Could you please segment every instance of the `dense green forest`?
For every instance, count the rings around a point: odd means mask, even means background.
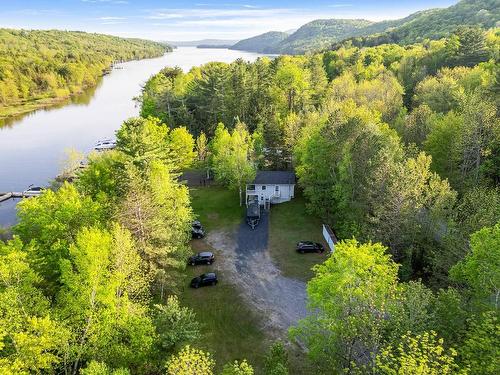
[[[496,26],[500,16],[500,8],[497,0],[461,0],[455,5],[442,9],[432,9],[415,13],[402,19],[376,22],[372,22],[365,20],[336,19],[316,20],[304,25],[295,32],[286,38],[277,37],[278,33],[268,33],[240,41],[235,47],[250,51],[270,53],[299,54],[328,49],[332,44],[341,43],[347,39],[357,46],[374,46],[386,43],[410,44],[429,39],[435,40],[448,36],[460,26],[478,26],[486,29]],[[269,38],[271,34],[273,38]]]
[[[498,74],[499,30],[484,31],[478,28],[460,28],[448,38],[404,47],[392,44],[362,49],[349,45],[318,55],[258,59],[254,64],[240,61],[231,64],[211,63],[184,73],[178,69],[166,68],[147,83],[142,98],[142,116],[155,116],[170,127],[185,125],[192,134],[211,139],[212,164],[215,174],[236,188],[252,177],[251,165],[272,169],[294,168],[311,210],[334,228],[341,238],[348,239],[325,264],[316,268],[316,277],[309,282],[308,291],[312,310],[321,312],[305,320],[292,330],[292,336],[307,344],[311,358],[325,374],[340,371],[392,374],[394,370],[423,360],[424,353],[435,353],[428,365],[437,373],[471,373],[492,374],[498,371],[498,312],[500,193],[500,139]],[[230,174],[229,162],[219,161],[220,157],[239,161],[238,175]],[[481,330],[486,347],[471,349]],[[474,355],[480,353],[491,366],[482,369]]]
[[[86,88],[94,86],[105,70],[109,68],[114,61],[138,59],[160,56],[170,47],[154,42],[137,39],[125,39],[107,35],[52,30],[46,31],[0,29],[0,117],[17,114],[67,98],[72,95],[79,93]]]
[[[215,363],[211,354],[200,350],[201,328],[193,311],[180,303],[181,276],[189,253],[190,228],[194,216],[189,188],[178,180],[180,173],[194,165],[212,170],[218,182],[239,191],[258,169],[294,169],[310,210],[332,226],[342,240],[324,263],[317,265],[307,287],[311,315],[290,329],[290,339],[308,350],[299,361],[310,363],[316,374],[497,374],[499,369],[500,217],[499,29],[461,28],[448,38],[402,47],[394,43],[363,49],[349,45],[320,54],[294,57],[260,58],[256,62],[210,63],[184,73],[180,68],[165,68],[146,83],[141,99],[141,117],[125,121],[117,134],[117,150],[93,155],[74,181],[18,204],[19,223],[13,227],[14,238],[0,243],[0,372],[7,374],[54,373],[94,375],[123,374],[214,375],[251,375],[255,372],[245,352],[227,363]],[[268,350],[261,371],[267,375],[295,374],[283,345],[277,342]],[[218,340],[228,340],[222,333],[214,332]]]

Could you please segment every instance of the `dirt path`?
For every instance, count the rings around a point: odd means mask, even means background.
[[[249,226],[243,223],[232,233],[216,231],[209,233],[206,240],[213,247],[222,253],[223,259],[218,259],[219,264],[224,270],[228,271],[233,283],[239,288],[247,301],[262,313],[264,317],[269,317],[265,320],[266,328],[276,329],[278,334],[283,334],[291,326],[306,315],[306,284],[301,281],[282,276],[280,271],[273,262],[268,251],[268,242],[269,234],[268,227],[269,223],[267,214],[262,217],[261,223],[255,230],[251,230]]]

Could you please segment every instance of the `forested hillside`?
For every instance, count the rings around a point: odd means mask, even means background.
[[[328,47],[334,41],[342,40],[353,35],[357,35],[367,26],[373,23],[366,20],[353,20],[331,19],[329,20],[316,20],[304,25],[277,46],[275,51],[284,54],[302,54],[308,51],[316,51]]]
[[[218,177],[220,173],[219,157],[230,157],[233,147],[246,155],[239,162],[240,179],[251,179],[250,165],[271,169],[294,168],[310,210],[334,228],[342,239],[351,239],[340,244],[331,259],[315,269],[316,276],[307,284],[312,315],[292,330],[292,336],[308,347],[310,360],[318,367],[318,373],[418,373],[420,364],[434,370],[424,374],[494,374],[498,372],[499,323],[498,286],[500,274],[500,162],[499,90],[498,86],[500,33],[498,29],[485,32],[478,28],[461,28],[448,38],[404,47],[392,44],[369,48],[347,46],[318,55],[261,59],[252,64],[240,61],[231,64],[211,63],[184,73],[178,69],[165,69],[147,83],[142,98],[142,115],[158,117],[172,128],[184,124],[191,133],[209,140],[210,164]],[[232,146],[232,137],[236,137],[239,146]],[[238,186],[234,179],[227,183]]]
[[[421,41],[425,39],[430,39],[435,40],[449,35],[453,32],[460,26],[478,26],[486,29],[496,26],[500,20],[500,6],[497,0],[461,0],[457,4],[444,9],[435,9],[418,13],[400,21],[392,21],[398,24],[388,24],[389,28],[374,30],[367,27],[363,33],[364,37],[357,38],[353,34],[352,43],[357,46],[373,46],[388,43],[409,44]],[[380,34],[374,35],[370,35],[385,30],[387,31]]]
[[[255,40],[251,38],[240,42],[248,51],[289,54],[302,54],[306,52],[314,52],[327,49],[333,44],[335,48],[339,43],[349,39],[355,46],[374,46],[386,43],[409,44],[420,42],[426,39],[436,40],[449,35],[460,26],[477,26],[487,29],[496,26],[500,20],[500,7],[497,0],[461,0],[455,5],[442,9],[431,9],[412,14],[402,19],[377,22],[362,20],[336,19],[316,20],[304,25],[277,45],[267,47],[266,51],[256,51],[253,43],[247,44],[246,40]]]
[[[63,99],[80,92],[84,89],[95,85],[102,74],[115,61],[138,59],[160,56],[169,48],[164,45],[150,41],[135,39],[125,39],[107,35],[91,34],[81,32],[16,30],[0,29],[0,117],[31,110],[39,105],[46,105],[52,102]]]
[[[284,32],[276,32],[272,31],[257,36],[240,41],[232,46],[231,45],[230,49],[248,51],[260,53],[273,53],[276,49],[277,45],[284,40],[290,35]]]

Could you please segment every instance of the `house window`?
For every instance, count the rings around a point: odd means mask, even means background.
[[[247,190],[251,191],[255,191],[255,185],[248,185]]]
[[[279,185],[276,185],[275,187],[275,191],[278,192],[279,192],[280,188],[279,189]]]
[[[262,190],[266,190],[266,185],[262,185]]]

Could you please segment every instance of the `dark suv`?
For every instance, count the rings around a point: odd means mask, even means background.
[[[214,254],[210,252],[201,252],[197,254],[190,257],[188,261],[188,264],[193,265],[206,264],[211,265],[215,260]]]
[[[190,284],[190,286],[194,288],[198,288],[204,286],[212,285],[216,285],[218,281],[215,273],[206,273],[199,276],[200,277],[193,278]]]
[[[324,249],[323,245],[319,243],[308,241],[302,241],[298,243],[297,242],[297,246],[296,250],[301,253],[307,253],[314,252],[321,253],[325,250]]]
[[[204,237],[205,236],[205,232],[203,227],[200,222],[196,220],[192,224],[191,232],[193,240],[194,239],[200,239]]]

